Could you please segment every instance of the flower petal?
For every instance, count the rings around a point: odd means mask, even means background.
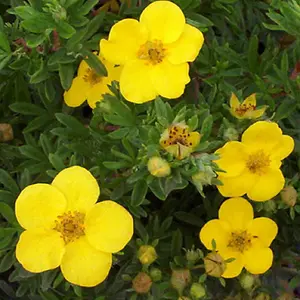
[[[239,108],[240,104],[240,103],[237,97],[234,93],[231,94],[230,103],[230,107],[234,109]]]
[[[88,240],[91,245],[97,249],[106,252],[114,253],[123,249],[132,237],[133,233],[133,219],[129,212],[123,207],[115,202],[109,200],[107,201],[103,201],[95,205],[91,211],[87,214],[85,222],[86,227],[85,232]]]
[[[143,11],[140,17],[140,23],[148,29],[150,35],[149,38],[151,40],[158,40],[164,43],[171,43],[179,39],[184,29],[185,25],[185,17],[183,13],[179,7],[175,4],[169,1],[156,1],[146,7]]]
[[[213,219],[206,223],[201,229],[200,234],[199,232],[199,237],[201,241],[208,250],[212,250],[213,249],[212,244],[212,240],[214,239],[216,243],[216,250],[225,249],[228,243],[230,235],[229,230],[230,230],[229,225],[217,219]]]
[[[251,205],[248,201],[241,197],[235,197],[237,198],[232,198],[225,201],[221,206],[219,210],[219,219],[224,222],[226,222],[235,230],[243,230],[247,228],[248,224],[252,221],[254,216],[253,209]]]
[[[271,249],[269,248],[252,248],[244,253],[244,257],[245,267],[250,273],[255,274],[262,274],[266,272],[272,265],[273,259],[273,253]]]
[[[75,166],[64,169],[53,179],[52,185],[61,191],[65,196],[67,200],[67,210],[73,211],[86,212],[95,204],[99,196],[100,192],[99,186],[96,180],[90,172],[84,168],[78,166]]]
[[[189,132],[190,136],[187,137],[186,140],[189,146],[190,147],[194,148],[199,144],[201,137],[200,133],[196,132]]]
[[[259,217],[261,218],[256,218],[249,223],[248,226],[247,231],[252,235],[257,237],[260,241],[263,246],[268,247],[269,247],[272,242],[275,238],[278,232],[278,228],[276,223],[272,220],[269,218],[263,217]]]
[[[68,244],[67,245],[65,254],[62,259],[61,266],[61,270],[66,280],[74,284],[81,286],[88,287],[92,287],[97,285],[105,280],[110,270],[112,263],[112,254],[99,251],[92,247],[87,241],[84,237]]]
[[[257,180],[256,180],[254,185],[253,186],[250,190],[248,190],[247,194],[250,199],[256,201],[266,201],[271,199],[277,195],[283,188],[284,186],[285,180],[280,169],[274,169],[268,168],[270,169],[267,169],[266,173],[260,176],[257,176]]]
[[[26,229],[43,228],[50,229],[54,228],[56,218],[64,213],[66,209],[67,205],[67,201],[63,194],[59,190],[52,186],[48,184],[36,184],[28,186],[21,192],[16,201],[15,208],[16,216],[19,223],[22,227]]]
[[[282,141],[282,132],[278,125],[275,122],[259,121],[252,125],[243,133],[242,138],[242,142],[247,146],[253,147],[253,148],[257,149],[261,148],[266,152],[271,154],[271,150],[280,142]]]
[[[174,65],[170,63],[165,59],[163,62],[153,66],[150,70],[150,74],[152,83],[159,95],[169,99],[174,99],[179,97],[183,94],[185,89],[185,85],[190,82],[189,71],[189,67],[188,63],[178,64],[179,65]]]
[[[249,106],[256,106],[256,94],[254,93],[252,94],[245,99],[242,104],[243,106],[243,104]]]
[[[179,39],[171,44],[167,45],[168,56],[167,57],[169,61],[173,64],[180,64],[186,62],[191,62],[195,60],[199,52],[203,45],[204,39],[202,32],[195,27],[188,24],[185,24],[183,32],[179,38]]]
[[[107,80],[108,79],[102,79],[102,80],[100,83],[96,84],[91,88],[87,94],[87,100],[89,105],[93,110],[96,106],[96,103],[102,100],[104,94],[112,94],[112,93],[108,87],[107,84],[109,84]]]
[[[82,77],[75,77],[72,82],[71,88],[69,90],[64,92],[64,100],[67,105],[71,107],[77,107],[81,105],[86,99],[88,90],[91,88],[90,84],[85,81]]]
[[[256,119],[262,116],[265,112],[268,107],[269,106],[264,106],[259,109],[256,109],[252,111],[246,112],[246,114],[245,114],[247,118],[252,119]]]
[[[242,196],[248,192],[252,187],[255,182],[256,178],[256,176],[255,176],[249,172],[246,171],[235,177],[227,177],[223,175],[224,174],[218,176],[218,178],[222,183],[224,185],[217,185],[217,187],[220,193],[225,197],[233,197]]]
[[[226,268],[223,274],[222,273],[222,277],[227,278],[233,278],[238,276],[241,272],[244,266],[244,263],[242,255],[240,253],[227,249],[225,250],[219,252],[219,253],[225,261],[226,260],[232,258],[236,259],[230,262],[226,263]]]
[[[247,155],[247,151],[246,147],[242,143],[235,141],[230,141],[232,142],[227,142],[222,148],[218,149],[215,153],[219,155],[220,159],[213,161],[223,170],[227,172],[225,173],[221,172],[218,174],[224,177],[233,177],[239,175],[245,169],[246,165]]]
[[[145,43],[148,39],[148,34],[144,27],[135,19],[123,19],[112,26],[109,34],[108,41],[103,38],[100,42],[100,47],[101,55],[106,59],[112,63],[124,65],[127,61],[133,60],[137,58],[137,53],[141,45]]]
[[[60,264],[65,250],[65,245],[63,240],[60,236],[59,232],[53,230],[35,229],[30,229],[32,230],[27,230],[22,233],[16,247],[16,255],[17,259],[27,271],[34,273],[44,272],[48,270],[57,268]]]
[[[125,65],[123,70],[121,74],[120,83],[120,90],[125,99],[131,102],[138,103],[142,103],[150,101],[156,98],[158,94],[155,88],[150,79],[149,66],[145,64],[145,62],[141,60],[133,60]]]
[[[285,158],[290,155],[294,148],[294,142],[293,138],[287,135],[283,135],[280,142],[272,149],[271,153],[271,157],[275,159],[283,160]]]

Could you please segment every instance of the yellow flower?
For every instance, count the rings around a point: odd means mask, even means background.
[[[95,204],[99,196],[100,192],[96,179],[85,168],[75,166],[63,170],[56,176],[51,184],[36,184],[26,187],[16,200],[16,216],[20,224],[25,230],[21,235],[16,248],[16,257],[25,269],[33,273],[37,273],[60,267],[65,279],[74,284],[87,287],[95,286],[105,280],[110,270],[112,263],[112,254],[122,250],[132,237],[133,233],[133,220],[128,211],[118,204],[109,200]]]
[[[267,106],[263,106],[259,109],[256,109],[256,94],[252,94],[248,97],[241,103],[240,103],[238,99],[234,93],[232,93],[230,100],[230,107],[231,107],[230,111],[233,116],[239,119],[256,119],[262,116],[267,108]]]
[[[104,64],[106,68],[108,73],[108,77],[100,76],[98,75],[95,70],[91,69],[84,59],[79,65],[77,77],[74,78],[70,89],[64,93],[64,99],[67,105],[71,107],[78,107],[86,100],[91,108],[96,108],[96,102],[103,100],[103,95],[107,93],[112,94],[112,93],[108,87],[112,81],[119,81],[121,71],[121,67],[116,67],[101,57],[101,59],[98,55],[98,59]]]
[[[215,161],[222,170],[226,171],[226,173],[218,172],[218,179],[224,184],[217,186],[222,196],[231,197],[241,196],[247,193],[248,197],[255,201],[266,201],[274,197],[281,191],[284,186],[285,180],[280,169],[281,161],[291,153],[294,147],[294,140],[289,136],[283,135],[281,130],[276,123],[264,121],[259,121],[250,126],[243,134],[241,142],[234,141],[228,142],[221,148],[215,152],[220,155],[220,159]]]
[[[202,228],[199,235],[201,241],[207,249],[212,250],[212,241],[214,240],[216,244],[216,251],[226,260],[234,257],[234,261],[228,262],[222,277],[231,278],[238,276],[244,267],[252,274],[260,274],[264,273],[271,267],[273,259],[273,255],[272,251],[269,247],[276,236],[278,229],[276,223],[272,220],[268,218],[262,217],[254,219],[253,209],[250,203],[243,198],[232,198],[225,201],[221,206],[219,210],[219,219],[214,219],[206,223]]]
[[[160,141],[160,144],[166,151],[170,153],[178,159],[182,159],[190,155],[193,151],[195,147],[199,144],[201,136],[198,132],[189,132],[189,128],[186,124],[182,123],[177,123],[172,125],[162,133]]]
[[[115,24],[111,29],[108,40],[102,39],[100,43],[101,54],[109,61],[114,64],[124,65],[120,79],[120,90],[124,97],[129,101],[136,103],[143,103],[154,99],[157,95],[161,95],[166,98],[177,98],[183,94],[186,84],[190,81],[189,74],[189,67],[188,62],[194,61],[198,54],[202,46],[204,40],[203,35],[198,29],[186,23],[184,14],[178,6],[170,1],[155,1],[145,8],[140,17],[139,21],[132,19],[124,19]]]

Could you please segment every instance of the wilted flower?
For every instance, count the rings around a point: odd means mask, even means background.
[[[253,219],[254,215],[252,206],[249,202],[242,198],[232,198],[223,202],[219,210],[219,219],[215,219],[208,222],[203,226],[200,232],[200,239],[207,249],[213,249],[212,241],[216,241],[216,251],[222,256],[224,260],[233,259],[233,261],[226,263],[226,268],[222,276],[226,278],[232,278],[238,276],[244,267],[252,274],[260,274],[264,273],[271,267],[273,260],[273,252],[269,247],[276,235],[278,230],[276,223],[271,219],[263,217]]]
[[[14,137],[13,130],[11,125],[7,123],[1,123],[0,126],[0,142],[7,142],[13,140]]]
[[[149,292],[152,285],[152,281],[149,275],[143,272],[139,272],[136,277],[133,279],[132,284],[133,289],[139,294],[145,294]]]
[[[173,287],[173,288],[177,290],[179,294],[181,294],[183,290],[187,287],[191,280],[191,274],[189,270],[187,269],[181,269],[177,270],[173,270],[172,273],[171,280],[171,284]]]
[[[239,101],[237,97],[233,92],[230,99],[230,107],[231,107],[230,111],[233,116],[239,119],[256,119],[262,116],[267,108],[267,106],[263,106],[259,109],[256,108],[256,94],[252,94],[248,97],[241,103]]]

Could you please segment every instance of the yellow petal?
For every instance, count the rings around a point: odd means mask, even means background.
[[[108,41],[103,38],[100,42],[100,49],[101,53],[106,59],[112,63],[117,64],[123,65],[129,61],[137,58],[137,53],[141,45],[143,45],[148,39],[148,34],[144,27],[140,25],[138,21],[134,19],[123,19],[112,26],[109,35]]]
[[[150,101],[156,98],[158,94],[152,83],[150,79],[149,66],[145,64],[142,60],[135,60],[130,62],[125,65],[121,75],[120,82],[120,90],[125,99],[131,102],[138,103],[142,103]]]
[[[226,250],[223,250],[218,253],[222,256],[222,258],[225,260],[233,258],[236,260],[226,263],[226,268],[223,274],[222,273],[222,277],[227,278],[233,278],[238,276],[241,272],[244,266],[244,263],[242,255],[240,253],[233,251],[232,251],[227,248]]]
[[[220,193],[225,197],[233,197],[242,196],[248,192],[252,187],[256,179],[254,175],[249,172],[242,172],[241,174],[235,177],[229,177],[223,176],[223,174],[218,176],[218,179],[224,184],[222,185],[218,185],[217,187]]]
[[[78,166],[75,166],[64,169],[53,179],[52,185],[61,191],[65,196],[67,200],[67,210],[73,211],[86,212],[95,204],[99,196],[100,192],[99,186],[96,180],[90,172],[84,168]]]
[[[214,161],[222,170],[226,171],[226,173],[220,172],[219,174],[223,177],[233,177],[239,175],[245,169],[246,165],[247,155],[247,151],[246,147],[242,143],[235,141],[230,141],[232,142],[227,142],[224,146],[216,151],[216,152],[220,157],[220,159]]]
[[[78,77],[83,77],[87,72],[90,68],[90,67],[86,61],[84,60],[83,59],[79,65],[78,70]]]
[[[208,250],[212,250],[213,249],[212,244],[213,239],[215,240],[216,244],[216,250],[225,249],[228,244],[229,239],[230,235],[230,231],[229,233],[230,228],[227,224],[217,219],[213,219],[206,223],[201,229],[200,234],[199,232],[199,237],[201,241]]]
[[[250,273],[255,274],[262,274],[266,272],[272,265],[273,259],[273,253],[271,249],[269,248],[252,248],[244,253],[244,257],[245,267]]]
[[[285,158],[290,155],[294,148],[294,142],[293,138],[287,135],[283,135],[280,141],[271,151],[271,157],[275,159],[283,160]]]
[[[261,148],[266,152],[271,154],[272,148],[282,141],[282,131],[276,123],[272,122],[262,121],[258,121],[252,125],[243,133],[242,138],[242,142],[246,145],[257,149]]]
[[[112,263],[112,254],[99,251],[92,247],[87,241],[84,237],[68,244],[67,245],[65,254],[62,259],[61,266],[61,270],[66,280],[73,284],[86,287],[92,287],[97,285],[105,280],[110,270]]]
[[[149,40],[159,40],[165,43],[171,43],[179,39],[184,29],[185,23],[185,17],[183,13],[179,7],[175,4],[169,1],[156,1],[146,7],[143,11],[140,17],[140,23],[148,29],[149,33]]]
[[[265,171],[267,172],[262,175],[257,177],[257,179],[252,187],[247,193],[248,197],[252,200],[257,201],[266,201],[271,199],[277,195],[283,188],[284,186],[285,180],[280,169],[272,169],[270,168]]]
[[[59,215],[61,215],[65,212],[67,205],[67,201],[63,194],[59,190],[52,186],[48,184],[34,184],[26,187],[20,194],[16,201],[15,208],[16,216],[18,221],[22,227],[26,229],[41,228],[52,229],[55,225],[55,221]]]
[[[72,82],[71,88],[67,91],[65,91],[64,96],[64,100],[67,105],[71,107],[77,107],[81,105],[86,99],[87,97],[87,93],[90,88],[90,84],[85,81],[82,77],[75,77]]]
[[[219,210],[219,219],[224,222],[226,222],[235,230],[243,230],[247,228],[248,224],[252,221],[254,216],[253,209],[251,205],[248,201],[243,198],[239,197],[235,197],[237,198],[232,198],[225,201],[221,206]]]
[[[189,147],[194,148],[199,144],[201,137],[200,133],[196,132],[190,132],[192,133],[188,133],[191,135],[186,138],[186,139]]]
[[[27,271],[34,273],[44,272],[48,270],[57,268],[60,264],[65,250],[65,245],[63,240],[60,236],[59,232],[53,230],[35,229],[24,231],[21,235],[16,248],[16,255],[17,259]]]
[[[231,94],[230,103],[230,107],[234,109],[238,108],[240,105],[240,103],[237,97],[234,93]]]
[[[245,117],[247,117],[249,119],[255,119],[259,118],[264,114],[266,109],[267,109],[268,106],[263,106],[262,108],[253,110],[254,111],[249,111],[245,113]]]
[[[165,59],[163,62],[153,66],[150,71],[151,80],[158,94],[166,98],[171,99],[177,98],[181,96],[184,92],[186,84],[190,82],[189,71],[189,67],[188,63],[178,64],[179,65],[174,65],[170,63]]]
[[[119,251],[123,249],[132,237],[133,233],[133,219],[129,212],[123,207],[115,202],[107,200],[109,201],[103,201],[95,205],[91,211],[87,214],[85,222],[86,229],[85,230],[86,236],[90,244],[97,249],[106,252],[114,253]]]
[[[167,59],[173,64],[180,64],[186,62],[191,62],[195,60],[199,52],[203,45],[204,39],[202,32],[195,27],[188,24],[185,24],[183,32],[177,41],[176,41],[171,44],[167,45],[167,49],[168,53]]]
[[[243,106],[243,104],[249,106],[256,106],[256,94],[254,94],[256,93],[252,94],[245,99],[242,104]]]
[[[247,230],[252,236],[256,236],[264,247],[269,247],[272,242],[275,238],[277,234],[278,230],[277,224],[272,220],[268,218],[264,217],[259,217],[261,218],[256,218],[249,223],[248,226]]]
[[[112,94],[112,93],[108,87],[107,85],[108,83],[106,79],[102,79],[102,80],[100,83],[96,84],[91,88],[87,94],[87,100],[89,105],[93,110],[96,106],[96,103],[102,100],[103,100],[103,95],[106,94]]]

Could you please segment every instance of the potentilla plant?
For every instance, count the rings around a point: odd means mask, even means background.
[[[300,206],[299,201],[299,71],[299,6],[296,1],[188,0],[158,1],[136,0],[57,0],[19,1],[0,1],[1,16],[0,21],[0,161],[0,298],[32,300],[56,299],[136,300],[257,299],[293,299],[298,296],[300,282],[299,245]]]

